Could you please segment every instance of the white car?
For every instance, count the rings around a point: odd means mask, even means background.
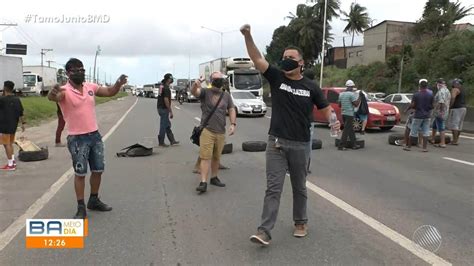
[[[172,100],[176,100],[177,99],[176,96],[176,90],[174,89],[170,89],[171,93],[171,98]]]
[[[235,91],[231,91],[231,96],[236,109],[237,115],[260,116],[264,116],[267,111],[267,107],[263,100],[258,98],[250,92],[246,91],[237,91],[233,90]]]
[[[398,94],[391,94],[386,97],[383,101],[383,102],[388,103],[411,103],[413,95],[412,93],[400,93]]]

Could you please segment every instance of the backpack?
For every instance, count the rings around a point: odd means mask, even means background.
[[[359,95],[361,98],[360,104],[356,113],[359,114],[363,115],[367,115],[369,112],[369,110],[367,100],[363,92],[361,91]]]
[[[142,145],[137,143],[128,147],[123,148],[122,151],[117,153],[117,157],[136,157],[149,156],[153,154],[153,148],[148,148]]]

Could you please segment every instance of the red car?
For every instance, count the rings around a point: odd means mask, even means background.
[[[381,102],[376,102],[368,101],[369,111],[368,119],[366,128],[379,128],[382,130],[390,130],[396,125],[400,123],[400,111],[396,106],[389,104]],[[346,88],[328,87],[330,88],[323,88],[322,90],[324,95],[330,103],[337,115],[338,119],[342,123],[341,109],[338,102],[339,94],[346,90]],[[322,123],[328,123],[328,122],[321,112],[315,107],[313,110],[313,117],[315,122]],[[354,131],[360,131],[362,124],[359,118],[355,115],[354,124]]]

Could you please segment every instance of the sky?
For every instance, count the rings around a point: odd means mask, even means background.
[[[0,23],[16,23],[17,26],[8,27],[0,26],[1,47],[5,48],[5,43],[19,43],[28,45],[28,54],[23,57],[23,65],[41,65],[40,49],[54,49],[44,55],[44,65],[48,65],[48,59],[53,67],[62,68],[69,58],[76,57],[83,61],[87,73],[92,71],[97,47],[100,46],[101,51],[97,58],[97,66],[100,80],[115,81],[119,75],[123,73],[129,76],[129,84],[140,85],[161,81],[165,73],[172,72],[175,78],[197,78],[200,63],[219,58],[222,52],[224,57],[239,57],[247,55],[242,35],[238,30],[242,24],[250,24],[257,47],[263,52],[271,40],[274,29],[290,22],[286,17],[291,12],[295,13],[297,5],[307,1],[289,0],[247,0],[231,1],[219,0],[183,1],[153,1],[145,0],[123,1],[113,1],[83,0],[79,1],[25,0],[4,1],[0,10]],[[394,20],[415,22],[420,19],[426,0],[341,0],[341,9],[347,11],[351,3],[355,2],[367,8],[374,25],[385,20]],[[347,37],[346,44],[350,42],[350,35],[343,32],[346,22],[336,18],[331,23],[334,36],[333,46],[341,46],[343,37]],[[466,6],[474,5],[474,0],[461,0],[461,5]],[[357,36],[353,45],[363,45],[362,36]],[[460,21],[474,23],[474,15]]]

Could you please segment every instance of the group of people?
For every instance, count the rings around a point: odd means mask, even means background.
[[[331,123],[332,130],[339,131],[340,121],[330,121],[334,111],[326,99],[322,91],[316,83],[303,75],[304,60],[302,50],[292,46],[284,49],[279,67],[270,65],[262,55],[254,42],[249,25],[243,25],[240,30],[244,38],[247,51],[255,66],[269,82],[272,96],[272,114],[266,151],[266,187],[260,224],[254,234],[249,237],[252,242],[262,245],[270,245],[271,233],[276,223],[285,177],[290,176],[293,194],[293,218],[294,226],[293,237],[305,237],[308,233],[307,198],[306,180],[311,149],[312,112],[315,105]],[[115,95],[127,81],[127,76],[121,75],[113,86],[101,87],[96,84],[85,82],[85,71],[82,61],[72,57],[64,66],[69,80],[63,86],[57,85],[49,92],[48,99],[57,103],[68,130],[67,144],[75,174],[74,181],[77,203],[75,218],[82,219],[87,217],[87,209],[101,211],[111,211],[112,207],[99,199],[99,191],[102,174],[105,169],[104,158],[104,144],[98,129],[95,110],[95,96],[108,97]],[[210,174],[210,184],[220,187],[226,186],[218,177],[220,158],[225,141],[226,127],[226,113],[230,114],[228,135],[234,134],[237,126],[235,108],[229,93],[223,89],[225,81],[223,73],[213,72],[210,79],[211,88],[207,89],[201,87],[202,80],[196,80],[191,90],[192,94],[201,100],[202,111],[199,159],[200,173],[200,181],[196,190],[201,194],[207,191],[207,182]],[[411,136],[417,136],[418,129],[422,127],[424,136],[428,136],[427,117],[434,99],[439,119],[435,119],[437,131],[443,132],[448,102],[445,91],[439,90],[436,96],[430,96],[426,89],[426,80],[420,83],[420,91],[415,96],[411,107],[416,110],[411,127]],[[174,77],[169,73],[164,76],[158,99],[157,107],[160,118],[159,147],[167,147],[165,135],[171,145],[179,144],[172,133],[170,120],[173,116],[170,87]],[[349,80],[346,84],[347,91],[339,95],[345,126],[340,148],[344,150],[348,136],[354,143],[355,138],[351,132],[355,108],[365,108],[361,103],[362,99],[352,92],[355,83]],[[454,110],[464,105],[464,92],[459,86],[453,89],[450,105],[452,122],[458,124],[451,128],[461,131],[462,125],[459,121],[463,114]],[[15,122],[21,121],[22,113],[21,103],[8,96],[0,101],[0,109],[4,104],[17,105]],[[87,206],[84,200],[85,179],[89,166],[91,173],[90,179],[91,191]],[[11,143],[16,127],[16,123],[14,129],[2,130],[1,143]],[[13,90],[13,84],[5,83],[5,92],[9,96]],[[14,165],[12,154],[7,151],[9,167]],[[455,134],[454,143],[458,140],[459,134]],[[352,143],[351,147],[358,148]]]
[[[421,143],[423,152],[427,152],[428,142],[440,148],[446,148],[446,136],[445,131],[448,129],[452,130],[452,134],[453,138],[450,144],[454,145],[458,145],[461,131],[462,131],[463,123],[466,113],[466,96],[465,91],[462,86],[462,81],[458,79],[453,80],[451,93],[448,89],[445,79],[438,79],[436,83],[437,91],[436,93],[429,89],[427,79],[419,79],[419,89],[413,96],[412,102],[406,111],[410,113],[407,120],[404,141],[404,150],[410,151],[413,143]],[[440,139],[439,143],[435,143],[435,138],[438,131],[440,134]]]

